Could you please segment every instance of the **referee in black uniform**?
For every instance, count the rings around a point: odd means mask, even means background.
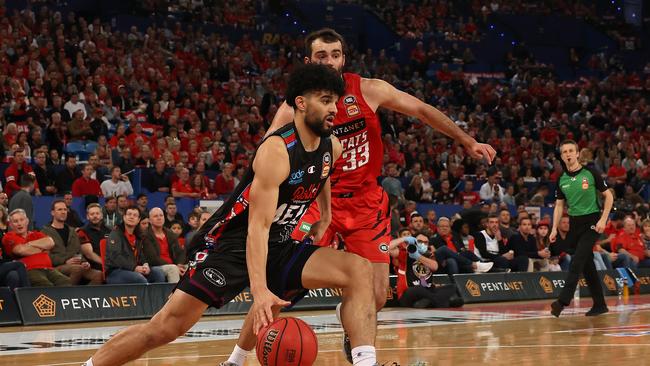
[[[568,205],[568,212],[570,220],[570,229],[566,240],[575,247],[575,251],[566,280],[565,285],[558,299],[551,306],[551,314],[558,317],[565,306],[569,305],[578,284],[579,277],[582,272],[589,287],[594,302],[593,306],[585,315],[594,316],[608,312],[603,292],[593,259],[593,247],[600,233],[604,231],[613,202],[613,195],[599,174],[591,169],[580,164],[577,144],[571,140],[566,140],[560,146],[560,150],[564,171],[558,181],[553,221],[553,226],[550,236],[551,243],[556,240],[558,225],[563,214],[565,201]],[[602,212],[598,200],[598,191],[603,193],[605,200]]]

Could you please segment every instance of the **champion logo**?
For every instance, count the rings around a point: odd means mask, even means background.
[[[311,166],[307,169],[307,170],[309,174],[314,174],[315,172],[315,166],[313,165]]]

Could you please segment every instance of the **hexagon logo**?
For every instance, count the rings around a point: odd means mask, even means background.
[[[32,303],[39,317],[43,318],[50,317],[54,317],[56,314],[56,302],[43,294],[41,294]]]
[[[616,281],[610,276],[606,274],[603,278],[603,282],[608,290],[612,291],[616,291],[617,290]]]
[[[481,295],[480,286],[475,282],[471,280],[468,280],[465,285],[466,288],[472,297],[480,297]]]
[[[539,280],[539,283],[545,293],[552,294],[554,288],[552,283],[550,280],[543,276],[541,276]]]

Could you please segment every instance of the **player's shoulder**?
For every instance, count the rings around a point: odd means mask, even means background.
[[[287,153],[287,146],[284,138],[278,134],[273,135],[269,136],[260,144],[256,154],[256,158],[260,156],[264,156],[266,154],[279,154],[279,156],[286,155]]]

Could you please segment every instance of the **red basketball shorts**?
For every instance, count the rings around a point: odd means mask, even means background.
[[[376,186],[371,188],[343,195],[332,194],[332,221],[322,239],[316,244],[320,246],[338,246],[338,242],[342,239],[346,251],[360,256],[367,259],[373,263],[389,263],[388,245],[391,239],[390,232],[390,213],[388,197],[381,187]],[[320,216],[318,207],[315,202],[303,217],[293,233],[293,239],[302,240],[304,236],[309,230],[312,224],[319,220]]]

